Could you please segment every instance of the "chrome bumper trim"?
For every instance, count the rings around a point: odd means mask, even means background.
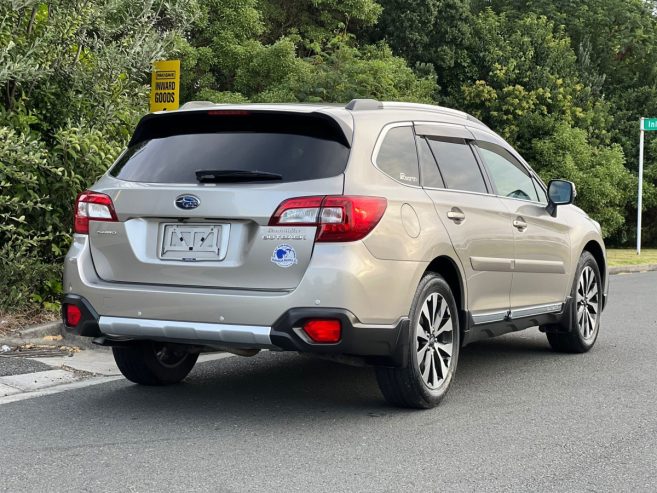
[[[116,317],[101,316],[98,323],[101,330],[106,336],[136,338],[154,338],[172,340],[201,341],[208,341],[231,344],[252,345],[260,347],[273,346],[270,337],[271,328],[266,326],[235,325],[144,319]]]

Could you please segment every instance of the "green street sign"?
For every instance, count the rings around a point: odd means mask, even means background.
[[[657,118],[645,118],[641,121],[643,121],[643,125],[642,130],[647,131],[657,131]]]

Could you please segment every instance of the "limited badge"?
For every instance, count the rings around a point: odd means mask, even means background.
[[[295,249],[291,246],[287,244],[281,244],[276,247],[271,257],[271,261],[281,267],[287,268],[297,263],[297,258]]]

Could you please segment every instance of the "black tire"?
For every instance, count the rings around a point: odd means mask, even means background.
[[[599,330],[602,307],[603,289],[602,280],[597,262],[591,253],[584,251],[580,258],[571,290],[572,308],[560,325],[552,325],[543,327],[550,345],[554,351],[569,353],[583,353],[589,351],[596,342]],[[597,288],[597,295],[594,301],[589,305],[584,301],[581,312],[578,298],[578,291],[583,272],[587,269],[593,273],[593,279]],[[595,304],[596,319],[592,325],[589,319],[587,328],[582,325],[583,317],[593,312]],[[583,316],[580,319],[580,312]]]
[[[190,353],[181,346],[148,341],[125,347],[112,347],[115,362],[122,374],[129,380],[135,383],[143,385],[156,386],[174,384],[183,380],[193,368],[198,358],[198,353]]]
[[[460,329],[457,305],[450,287],[440,275],[430,274],[424,276],[419,285],[413,300],[410,316],[410,325],[408,347],[408,365],[402,368],[376,367],[377,382],[384,397],[392,405],[409,408],[426,409],[437,406],[445,396],[450,386],[457,366],[460,346]],[[418,337],[418,323],[421,328],[427,326],[427,318],[422,313],[423,306],[435,292],[447,305],[449,317],[452,329],[448,337],[451,341],[452,353],[446,365],[448,370],[440,378],[435,372],[433,384],[439,382],[434,389],[431,382],[425,382],[420,367],[427,369],[427,360],[423,358],[423,362],[418,361],[420,351],[423,347],[422,343],[427,339],[425,356],[433,358],[432,363],[440,365],[438,357],[445,363],[446,353],[440,352],[436,345],[446,343],[438,339],[447,335],[447,331],[437,336],[424,333],[422,337]],[[433,374],[430,367],[428,377],[430,380]]]

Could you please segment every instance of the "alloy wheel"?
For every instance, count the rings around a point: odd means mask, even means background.
[[[447,378],[452,358],[454,338],[454,327],[451,313],[447,302],[439,293],[431,293],[424,301],[416,327],[416,353],[418,366],[424,383],[431,389],[438,389]]]
[[[578,284],[576,296],[577,312],[577,322],[580,333],[585,340],[590,340],[595,337],[597,329],[597,321],[599,313],[599,288],[597,278],[594,271],[590,266],[586,266],[582,271]]]

